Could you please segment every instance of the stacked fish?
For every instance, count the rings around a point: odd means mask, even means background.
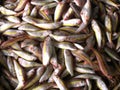
[[[0,0],[0,62],[0,71],[1,69],[0,78],[0,90],[100,90],[120,90],[120,25],[119,27],[120,21],[119,22],[120,16],[120,0]]]

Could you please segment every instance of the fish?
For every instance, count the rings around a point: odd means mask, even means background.
[[[113,59],[119,61],[120,61],[120,57],[117,53],[117,52],[108,47],[104,47],[106,48],[104,49],[107,54]]]
[[[47,37],[44,42],[43,44],[42,55],[42,62],[44,66],[46,66],[50,63],[50,59],[52,55],[52,41],[50,37]]]
[[[60,3],[59,1],[55,9],[54,16],[54,21],[57,21],[55,22],[59,21],[59,18],[60,20],[62,13],[63,15],[63,9],[65,8],[66,2],[65,1],[61,1]]]
[[[16,60],[13,60],[14,65],[17,78],[19,82],[17,87],[15,88],[23,88],[25,81],[25,74],[23,69]],[[20,86],[19,87],[19,85],[20,85]]]
[[[42,76],[40,77],[39,82],[40,83],[44,82],[44,81],[48,80],[51,75],[53,71],[53,69],[52,65],[49,65],[46,69]]]
[[[16,6],[15,11],[19,12],[20,11],[24,9],[26,4],[28,1],[29,0],[20,0],[18,3],[17,8]]]
[[[37,58],[35,56],[28,53],[24,51],[12,50],[13,53],[14,51],[14,53],[28,61],[35,61]]]
[[[29,37],[27,36],[29,35],[23,34],[21,35],[20,35],[14,38],[10,39],[9,39],[1,44],[0,47],[2,49],[6,48],[12,45],[17,42],[25,39]]]
[[[73,62],[73,58],[71,52],[69,50],[65,49],[64,52],[65,64],[67,70],[70,74],[72,77],[74,75]]]
[[[64,27],[65,26],[78,26],[81,22],[81,20],[76,18],[75,19],[63,20],[62,22]]]
[[[95,36],[97,41],[98,47],[101,47],[102,45],[102,33],[101,29],[96,20],[92,20],[91,24],[92,28],[95,33]]]
[[[16,11],[10,10],[2,6],[0,6],[0,12],[4,15],[14,15],[18,13],[14,12]]]
[[[5,18],[9,21],[15,23],[20,23],[22,21],[16,16],[6,16]]]
[[[68,90],[68,88],[66,87],[64,83],[58,76],[54,75],[53,78],[55,82],[60,90]]]
[[[40,78],[44,72],[44,68],[45,70],[44,66],[40,66],[42,67],[37,68],[35,75],[32,79],[26,82],[24,87],[23,88],[23,89],[27,89],[28,88],[37,82]]]
[[[22,58],[18,58],[18,61],[21,66],[25,68],[30,68],[43,66],[41,64],[36,62],[32,62],[25,60]]]
[[[44,83],[42,84],[41,84],[33,88],[32,90],[39,90],[37,89],[42,90],[43,90],[51,88],[54,84],[52,83]]]

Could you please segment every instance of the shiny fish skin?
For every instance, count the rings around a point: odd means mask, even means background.
[[[0,0],[0,51],[0,81],[2,82],[0,85],[0,89],[11,90],[93,90],[110,90],[119,89],[120,75],[120,55],[120,25],[120,1],[118,0]]]
[[[52,30],[57,29],[62,26],[62,22],[57,22],[53,23],[43,23],[37,24],[36,22],[35,26],[36,26],[43,29],[48,29]]]
[[[39,81],[39,83],[41,83],[45,81],[51,76],[53,69],[52,65],[49,65],[46,70],[41,77]]]
[[[26,60],[31,61],[35,61],[37,58],[35,56],[23,51],[12,50],[14,53],[23,58]]]
[[[64,83],[63,82],[59,77],[54,75],[53,78],[56,83],[57,84],[59,89],[62,90],[68,90]]]
[[[17,14],[17,13],[11,10],[7,9],[4,7],[0,6],[0,12],[4,15],[13,15]]]
[[[37,7],[34,7],[31,12],[30,15],[30,16],[35,17],[37,16]]]
[[[17,29],[21,30],[30,31],[37,31],[41,29],[30,24],[27,23],[22,25]]]
[[[70,74],[72,77],[74,75],[73,64],[73,58],[71,52],[68,50],[64,50],[65,65],[67,70]]]
[[[15,23],[7,22],[9,23],[4,24],[0,26],[0,32],[4,32],[5,30],[9,29],[17,24]]]
[[[87,24],[89,19],[90,19],[91,13],[91,1],[89,0],[87,0],[80,13],[83,23]]]
[[[54,46],[62,49],[75,50],[76,50],[76,48],[72,43],[66,42],[54,42]]]
[[[67,86],[70,87],[81,87],[86,85],[86,84],[85,80],[72,78],[72,79],[67,82]]]
[[[47,37],[44,42],[43,46],[42,55],[42,61],[43,65],[47,66],[49,64],[51,56],[52,56],[52,41],[50,37]]]
[[[54,15],[54,21],[58,21],[60,19],[63,12],[62,11],[65,7],[66,4],[65,1],[60,1],[62,2],[58,2],[58,6],[57,4]]]
[[[115,51],[108,47],[104,47],[106,48],[104,49],[107,54],[113,59],[118,60],[116,61],[120,61],[120,57]]]
[[[73,78],[81,78],[85,79],[86,78],[98,80],[96,79],[102,79],[98,76],[93,74],[83,74],[79,75]]]
[[[3,32],[3,34],[7,36],[14,36],[12,37],[17,36],[18,36],[25,33],[25,32],[21,30],[9,29]]]
[[[102,90],[109,90],[106,85],[101,79],[97,79],[97,82],[96,80],[98,87]]]
[[[46,38],[48,35],[52,33],[50,30],[42,30],[38,31],[32,32],[27,32],[28,34],[29,35],[34,38],[38,38],[42,40]]]
[[[41,84],[33,88],[32,90],[46,90],[53,86],[53,83],[44,83],[42,84]]]
[[[28,0],[19,0],[19,2],[16,8],[15,7],[15,11],[22,11],[20,10],[24,9],[25,6]]]
[[[94,71],[87,68],[76,67],[75,70],[76,71],[80,73],[87,73],[94,74],[95,72]]]
[[[43,67],[39,67],[36,72],[36,77],[32,78],[33,79],[27,82],[26,83],[26,84],[23,89],[25,89],[31,86],[37,82],[43,73],[44,71],[44,67],[42,66]]]
[[[11,73],[15,78],[16,76],[16,74],[14,66],[13,61],[11,57],[7,57],[7,62],[8,68]]]
[[[81,22],[81,20],[79,19],[70,19],[68,20],[63,20],[62,23],[63,21],[63,26],[78,26]]]
[[[23,40],[29,37],[27,36],[29,35],[23,34],[21,35],[20,35],[14,38],[8,40],[2,43],[0,47],[1,48],[3,49],[8,47],[19,41]]]
[[[106,33],[108,40],[111,45],[111,47],[115,46],[113,44],[112,37],[113,39],[112,35],[113,31],[112,27],[113,29],[111,18],[109,15],[106,15],[105,18],[105,26],[107,30]]]
[[[97,42],[99,47],[101,47],[102,43],[102,33],[100,28],[96,20],[92,20],[91,25],[93,30],[94,30]]]
[[[17,79],[18,77],[19,84],[18,85],[19,85],[20,83],[21,86],[19,88],[22,88],[25,82],[25,75],[23,69],[18,63],[15,59],[14,62],[13,60],[15,68]],[[19,87],[17,86],[17,88]]]
[[[63,41],[76,42],[82,41],[92,35],[90,34],[84,34],[76,35],[62,36],[63,35],[60,36],[52,34],[50,34],[50,37],[54,38],[56,41],[61,41],[62,42]]]
[[[19,58],[18,61],[21,66],[27,68],[38,67],[42,66],[42,65],[36,62],[32,62],[22,59],[24,58]]]
[[[6,16],[5,18],[9,21],[15,23],[20,23],[21,21],[18,17],[14,16]]]

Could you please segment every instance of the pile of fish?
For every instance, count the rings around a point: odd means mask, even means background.
[[[0,0],[0,72],[0,90],[120,90],[120,0]]]

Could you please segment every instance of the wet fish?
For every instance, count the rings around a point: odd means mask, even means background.
[[[27,68],[39,67],[42,66],[42,65],[36,62],[32,62],[24,60],[23,58],[19,58],[18,61],[21,66]]]
[[[29,37],[27,36],[29,35],[24,34],[20,35],[14,38],[8,40],[2,43],[0,47],[2,49],[6,48],[12,45],[17,42],[25,39]]]
[[[107,54],[113,59],[118,60],[116,61],[120,61],[120,57],[117,53],[117,52],[108,47],[104,47],[106,48],[104,49]]]
[[[37,82],[43,73],[44,71],[44,67],[42,66],[43,67],[39,67],[36,72],[36,76],[30,80],[26,82],[26,84],[23,89],[25,89],[31,86]]]
[[[95,33],[95,36],[99,47],[103,46],[102,45],[102,33],[101,29],[96,20],[92,20],[91,24],[92,28]]]
[[[104,83],[102,79],[97,79],[96,83],[97,81],[97,86],[102,90],[109,90],[105,83]]]
[[[52,41],[50,37],[47,37],[44,42],[42,52],[42,61],[43,65],[47,66],[49,64],[51,56],[52,56]]]
[[[0,12],[4,15],[13,15],[18,14],[16,12],[8,9],[2,6],[0,6]]]
[[[66,42],[54,42],[54,46],[62,49],[75,50],[76,50],[76,48],[72,43]]]
[[[15,23],[9,22],[7,23],[6,23],[0,26],[0,32],[4,32],[6,30],[11,28],[17,24]]]
[[[16,74],[14,66],[13,61],[11,57],[7,57],[7,65],[10,72],[15,78],[16,76]]]
[[[91,36],[91,34],[87,34],[73,35],[67,35],[69,36],[62,35],[58,35],[50,34],[49,36],[57,41],[61,41],[62,43],[62,41],[73,42],[78,42],[82,41],[86,39],[90,36]]]
[[[78,26],[81,22],[81,20],[79,19],[70,19],[68,20],[63,20],[62,23],[63,21],[63,26]]]
[[[65,9],[66,2],[64,1],[60,1],[62,2],[58,2],[58,4],[55,9],[54,16],[54,21],[58,21],[60,19],[63,12],[64,7]]]
[[[16,6],[15,11],[18,11],[16,12],[23,10],[28,0],[19,0],[17,7]]]
[[[9,29],[5,31],[4,30],[3,35],[10,36],[14,37],[17,36],[24,34],[25,34],[25,32],[21,30],[13,29]]]
[[[28,31],[36,31],[41,30],[41,29],[30,24],[27,23],[22,25],[17,29],[21,30]]]
[[[45,90],[51,88],[53,85],[53,83],[45,83],[41,84],[33,88],[32,90]]]
[[[39,31],[31,32],[27,31],[28,35],[29,35],[34,38],[39,38],[40,40],[44,40],[48,35],[52,33],[50,30],[43,30]]]
[[[70,87],[82,87],[86,85],[86,81],[85,80],[72,78],[73,79],[71,79],[67,82],[67,86]]]
[[[23,51],[13,50],[11,51],[13,52],[19,56],[25,59],[26,60],[31,61],[35,61],[37,58],[35,56]]]
[[[18,86],[16,87],[18,88],[22,88],[24,86],[25,80],[25,74],[23,69],[18,63],[16,60],[13,60],[16,74],[17,78],[19,82]],[[20,85],[20,86],[19,87],[19,85]]]
[[[67,70],[70,74],[72,77],[74,75],[73,62],[73,58],[71,52],[68,50],[64,50],[65,65]]]
[[[14,16],[6,16],[5,18],[9,21],[15,23],[20,23],[21,21],[18,17]]]
[[[39,80],[40,84],[41,83],[45,81],[48,80],[51,75],[53,71],[53,69],[52,65],[49,65],[46,69],[46,70],[43,74]]]
[[[60,90],[68,90],[68,88],[66,87],[64,83],[58,76],[54,75],[53,78],[55,82]]]

